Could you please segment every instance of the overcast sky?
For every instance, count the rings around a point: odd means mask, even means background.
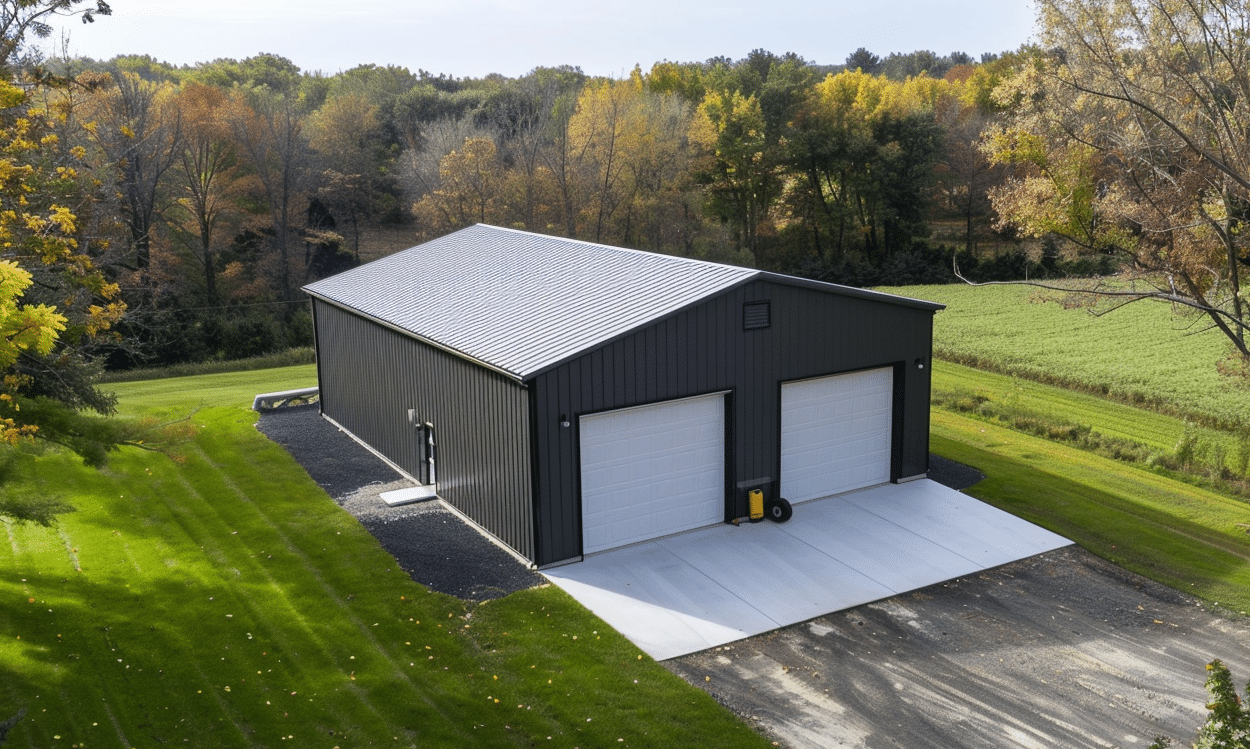
[[[727,0],[717,3],[682,0],[641,0],[607,3],[586,0],[194,0],[108,0],[115,13],[87,26],[76,20],[59,25],[69,33],[70,54],[107,59],[119,54],[145,54],[175,64],[192,64],[225,57],[240,59],[264,52],[286,56],[305,71],[332,74],[368,62],[463,77],[478,77],[494,72],[513,78],[540,66],[575,65],[592,75],[624,76],[638,63],[646,70],[656,61],[701,61],[718,55],[738,59],[759,47],[775,53],[795,52],[813,63],[838,64],[861,45],[878,55],[927,49],[943,54],[959,50],[973,55],[1014,49],[1029,40],[1034,12],[1028,0],[867,0]]]

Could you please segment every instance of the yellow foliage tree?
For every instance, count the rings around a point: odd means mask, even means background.
[[[46,354],[51,351],[60,331],[64,330],[66,319],[50,306],[41,304],[22,304],[20,300],[24,291],[32,282],[32,275],[10,260],[0,260],[0,371],[7,372],[24,352]],[[0,443],[13,445],[19,438],[33,435],[39,429],[37,424],[20,424],[11,416],[2,416],[0,420]],[[14,408],[13,395],[6,391],[19,383],[12,374],[5,376],[4,385],[0,387],[0,404]]]
[[[84,409],[109,414],[114,401],[94,388],[92,361],[85,350],[92,340],[106,333],[126,311],[117,286],[95,265],[71,204],[81,197],[80,170],[86,153],[78,147],[60,154],[57,129],[68,117],[63,100],[54,95],[36,102],[15,85],[0,81],[0,436],[5,444],[27,435],[67,445],[92,463],[103,462],[103,454],[121,439],[109,429],[88,424],[78,412]]]
[[[655,93],[645,86],[639,69],[629,79],[600,81],[584,87],[569,125],[565,163],[573,167],[568,179],[574,182],[581,197],[580,219],[576,223],[583,239],[635,246],[661,243],[650,223],[654,214],[672,215],[661,207],[682,190],[681,179],[692,160],[692,151],[688,139],[694,109],[674,93]]]

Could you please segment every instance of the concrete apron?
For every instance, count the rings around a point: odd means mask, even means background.
[[[547,577],[658,661],[678,657],[1070,545],[1066,539],[932,481],[923,480],[899,484],[889,484],[796,505],[790,522],[712,526],[596,554],[580,562],[543,572]]]

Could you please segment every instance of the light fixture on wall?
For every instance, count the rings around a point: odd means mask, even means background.
[[[918,369],[924,369],[925,364],[923,358],[916,358],[915,363]]]
[[[566,414],[561,414],[559,418],[560,418],[560,426],[564,428],[570,427],[570,422]]]

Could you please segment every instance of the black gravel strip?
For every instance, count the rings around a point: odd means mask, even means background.
[[[412,578],[433,590],[471,601],[488,600],[546,583],[544,578],[492,542],[436,501],[390,507],[377,495],[382,491],[410,486],[394,469],[321,417],[316,404],[262,412],[257,429],[288,451],[323,489],[357,518]]]
[[[314,481],[333,497],[342,497],[370,484],[392,482],[402,478],[396,471],[368,450],[319,416],[319,406],[313,404],[263,411],[257,425],[259,430],[294,456]]]
[[[361,518],[362,525],[394,556],[401,567],[416,581],[430,588],[464,600],[481,601],[503,597],[510,593],[544,584],[545,578],[525,566],[514,557],[484,537],[451,512],[440,510],[396,519]]]
[[[969,466],[935,455],[931,453],[929,457],[930,462],[927,476],[936,482],[955,490],[960,491],[968,488],[986,478],[984,474]]]

